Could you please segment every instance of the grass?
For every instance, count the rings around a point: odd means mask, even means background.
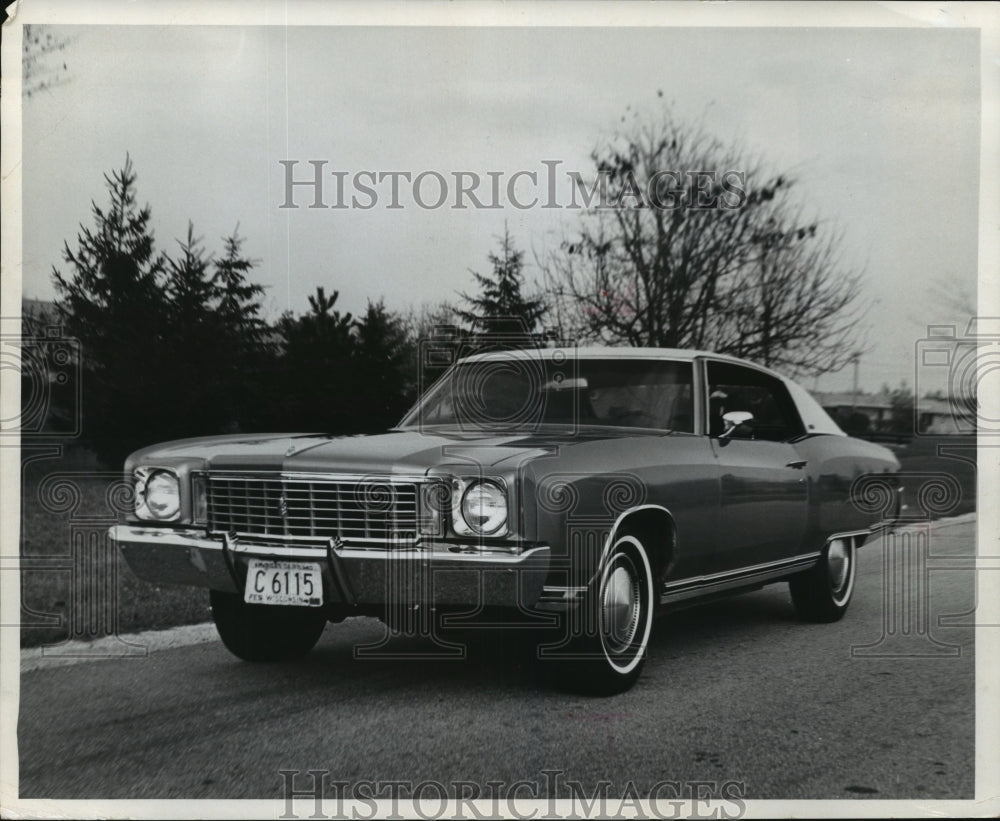
[[[160,586],[137,579],[106,537],[108,527],[117,520],[113,499],[109,505],[108,490],[121,475],[106,471],[73,469],[55,460],[41,460],[25,465],[21,504],[21,647],[29,647],[57,643],[70,639],[92,639],[117,632],[124,633],[202,622],[210,618],[207,590],[176,586]]]
[[[69,639],[94,639],[113,632],[124,633],[202,622],[210,618],[206,589],[152,584],[136,578],[105,537],[108,527],[116,521],[115,501],[108,499],[108,491],[121,476],[117,472],[100,470],[71,456],[68,460],[40,459],[25,465],[23,473],[21,530],[21,646],[27,647],[56,643]],[[973,437],[918,437],[906,445],[892,447],[910,479],[904,479],[905,501],[913,512],[918,503],[917,490],[930,474],[947,473],[955,478],[961,491],[956,503],[943,514],[954,515],[975,510],[975,465],[941,455],[940,448],[961,449],[975,458]]]

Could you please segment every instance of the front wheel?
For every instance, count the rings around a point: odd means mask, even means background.
[[[212,590],[210,596],[213,618],[219,635],[227,649],[240,659],[256,662],[272,662],[290,660],[304,655],[312,649],[320,638],[327,621],[325,613],[319,608],[251,604],[245,603],[240,595]]]
[[[638,678],[644,663],[653,620],[654,598],[651,566],[644,546],[635,536],[627,535],[618,538],[611,549],[578,614],[569,614],[571,638],[564,653],[552,653],[553,668],[564,686],[574,690],[599,695],[617,694],[631,688]]]
[[[827,623],[841,619],[848,608],[853,591],[856,571],[856,556],[854,540],[848,537],[833,539],[827,544],[823,551],[821,560],[812,568],[791,578],[789,584],[793,604],[799,618],[807,621]]]

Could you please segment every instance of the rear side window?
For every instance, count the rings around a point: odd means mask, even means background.
[[[708,428],[710,436],[718,436],[724,431],[723,414],[733,411],[741,411],[753,414],[752,432],[748,438],[776,441],[784,441],[803,435],[805,430],[795,406],[783,381],[758,370],[737,365],[710,361],[708,365],[709,411],[709,423]]]

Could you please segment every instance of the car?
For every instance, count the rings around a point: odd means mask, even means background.
[[[515,629],[537,644],[537,662],[576,688],[609,695],[631,688],[642,670],[657,612],[785,581],[800,619],[833,623],[847,611],[856,581],[856,551],[900,515],[899,462],[888,448],[847,436],[801,386],[770,369],[729,356],[694,350],[538,347],[473,353],[455,360],[395,428],[377,435],[293,434],[228,435],[175,441],[139,450],[126,459],[125,472],[134,489],[134,513],[110,532],[133,573],[148,581],[207,587],[215,623],[224,646],[242,660],[272,662],[303,656],[313,648],[327,624],[353,616],[375,616],[397,631],[423,631],[446,643],[447,629],[486,623]]]

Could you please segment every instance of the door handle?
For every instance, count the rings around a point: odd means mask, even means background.
[[[808,464],[808,460],[794,460],[787,463],[786,467],[797,469],[802,469]]]

